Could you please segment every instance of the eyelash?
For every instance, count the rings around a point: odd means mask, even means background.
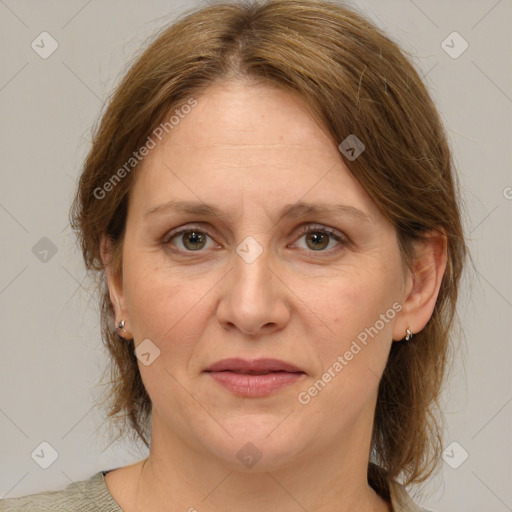
[[[310,233],[319,233],[327,235],[334,239],[338,243],[338,247],[327,250],[319,250],[317,251],[305,249],[308,252],[313,254],[320,253],[325,253],[330,254],[339,250],[340,250],[348,244],[347,240],[343,235],[339,234],[333,229],[325,227],[318,227],[309,225],[300,230],[299,237],[300,238]],[[162,242],[165,245],[169,245],[172,239],[187,232],[197,232],[208,236],[213,239],[212,235],[204,228],[200,226],[189,225],[176,231],[172,231],[165,236]],[[203,252],[202,249],[196,251],[177,249],[175,247],[174,251],[184,254],[185,253]]]

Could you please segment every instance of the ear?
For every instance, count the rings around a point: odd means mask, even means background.
[[[131,339],[131,333],[129,327],[130,324],[124,300],[122,273],[120,269],[116,268],[113,261],[114,253],[113,245],[111,240],[107,235],[102,235],[100,243],[100,247],[102,260],[105,267],[105,276],[108,286],[110,299],[115,313],[115,324],[114,328],[119,331],[120,336],[127,339]],[[125,321],[124,329],[118,329],[118,325],[121,320]]]
[[[415,242],[414,247],[415,255],[410,272],[407,277],[403,297],[401,303],[403,308],[397,316],[393,332],[393,340],[400,341],[405,337],[407,327],[411,330],[413,334],[417,333],[425,327],[432,315],[438,296],[442,280],[447,264],[447,238],[443,229],[430,231],[427,235],[427,239]]]

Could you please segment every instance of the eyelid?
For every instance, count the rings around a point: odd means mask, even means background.
[[[311,223],[310,222],[301,225],[296,229],[302,234],[309,232],[323,231],[329,234],[334,235],[348,242],[347,237],[343,233],[336,229],[323,224]]]
[[[211,229],[200,224],[187,224],[182,226],[181,226],[170,231],[165,234],[163,238],[163,243],[167,243],[175,236],[182,233],[190,231],[196,231],[203,232],[212,238]]]

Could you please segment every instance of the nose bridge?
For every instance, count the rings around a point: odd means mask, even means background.
[[[249,286],[263,286],[262,279],[268,283],[270,271],[267,267],[272,259],[271,249],[272,243],[272,228],[271,217],[265,205],[261,203],[248,192],[244,192],[240,197],[241,215],[237,222],[238,226],[235,235],[240,239],[235,248],[234,259],[236,277],[242,280]],[[249,212],[244,210],[244,204],[259,205]]]
[[[233,266],[229,279],[224,288],[219,307],[219,320],[223,323],[235,326],[243,332],[255,334],[261,329],[265,327],[267,333],[270,327],[281,328],[287,320],[288,311],[283,297],[276,284],[272,269],[272,255],[270,249],[270,237],[259,236],[260,242],[255,236],[249,235],[244,238],[235,248],[233,255]]]
[[[240,300],[246,295],[250,295],[253,301],[258,300],[260,295],[268,295],[270,291],[271,277],[271,272],[268,267],[272,258],[269,247],[269,238],[264,239],[263,235],[259,237],[260,243],[254,236],[250,235],[244,238],[235,248],[234,263],[234,284],[237,289]]]

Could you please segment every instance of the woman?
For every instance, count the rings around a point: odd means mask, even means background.
[[[163,31],[137,60],[118,87],[102,119],[83,170],[72,211],[72,224],[78,235],[87,268],[101,275],[102,334],[113,360],[110,418],[128,418],[130,429],[149,446],[149,457],[129,466],[102,471],[64,490],[2,501],[2,510],[32,510],[179,511],[419,511],[403,486],[424,481],[438,465],[442,445],[438,401],[466,249],[449,147],[438,114],[417,72],[395,44],[365,18],[335,3],[310,0],[271,0],[266,2],[217,4],[189,14]]]

